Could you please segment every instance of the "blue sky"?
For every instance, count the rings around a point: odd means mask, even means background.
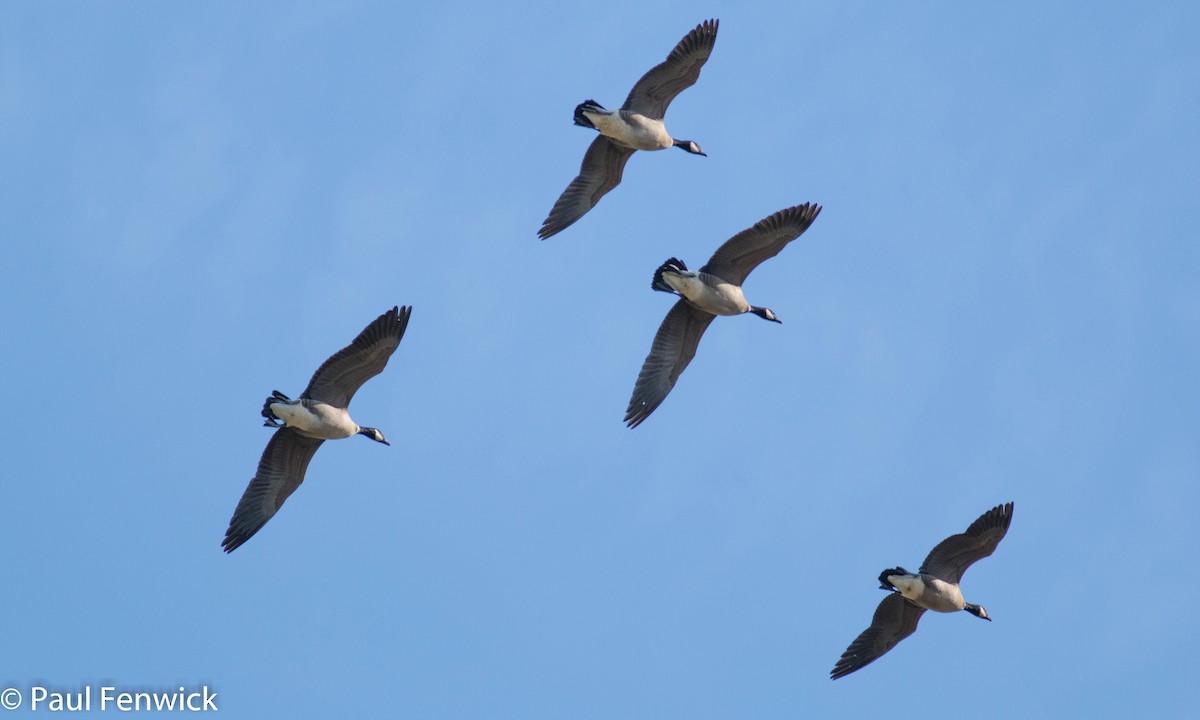
[[[609,9],[571,5],[336,3],[5,3],[0,12],[0,325],[4,328],[0,530],[4,571],[2,687],[213,687],[226,717],[664,718],[917,716],[931,699],[978,718],[1188,716],[1199,627],[1187,607],[1200,591],[1192,560],[1200,541],[1200,251],[1193,226],[1200,177],[1198,11],[1191,3],[1107,4],[672,3],[619,1]],[[321,448],[302,486],[264,530],[229,557],[219,544],[269,435],[257,413],[270,390],[299,394],[318,364],[394,304],[415,306],[407,336],[385,373],[366,384],[350,408],[359,422],[384,429],[390,449],[357,437]],[[620,422],[639,368],[671,299],[648,288],[653,270],[671,255],[699,266],[723,240],[773,212],[808,200],[826,208],[810,230],[748,279],[747,297],[778,312],[783,326],[750,317],[718,318],[670,398],[634,432]],[[570,116],[587,97],[612,107],[692,26],[718,16],[721,35],[698,83],[671,104],[667,128],[704,146],[707,159],[672,150],[633,157],[622,184],[576,225],[542,243],[535,233],[592,139]],[[996,620],[926,615],[919,632],[869,668],[833,683],[827,673],[882,598],[874,579],[885,566],[916,566],[936,542],[1005,500],[1017,503],[1011,531],[996,553],[966,574],[964,591]]]

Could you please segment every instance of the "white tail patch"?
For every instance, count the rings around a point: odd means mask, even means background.
[[[925,585],[919,576],[905,575],[888,575],[887,580],[892,583],[904,597],[914,601],[921,597],[925,589]]]

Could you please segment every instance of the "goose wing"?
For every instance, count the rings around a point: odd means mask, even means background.
[[[644,362],[636,382],[624,420],[629,428],[636,428],[661,404],[672,389],[680,375],[694,357],[701,337],[715,316],[695,308],[683,300],[679,300],[669,312],[657,331],[651,350]]]
[[[695,83],[703,66],[713,50],[718,28],[718,20],[712,19],[702,23],[685,35],[664,61],[647,72],[634,86],[621,109],[632,111],[653,119],[662,119],[669,104],[678,94]]]
[[[971,524],[965,533],[954,535],[940,542],[928,555],[919,571],[952,583],[958,583],[968,567],[975,562],[992,554],[1007,532],[1012,519],[1014,506],[1012,502],[992,508],[982,515]]]
[[[914,633],[925,609],[910,602],[898,593],[891,593],[877,606],[871,625],[855,639],[837,662],[831,672],[831,680],[841,678],[864,667],[888,652],[902,640]]]
[[[758,222],[753,226],[737,234],[720,246],[701,271],[711,274],[740,287],[751,271],[764,261],[778,254],[787,244],[801,235],[813,222],[821,210],[821,206],[809,202],[782,210]]]
[[[275,431],[262,454],[256,474],[247,487],[234,512],[222,543],[223,550],[228,553],[239,547],[255,534],[276,512],[302,482],[308,465],[316,451],[324,441],[302,435],[294,429],[286,427]]]
[[[601,134],[592,143],[585,154],[579,174],[560,195],[538,233],[539,238],[545,239],[565,229],[583,216],[606,194],[620,183],[626,163],[635,150],[617,144]]]
[[[403,338],[412,309],[406,306],[401,308],[395,307],[380,316],[363,330],[350,345],[335,353],[318,368],[301,397],[313,399],[340,408],[347,408],[355,393],[366,381],[380,373]]]

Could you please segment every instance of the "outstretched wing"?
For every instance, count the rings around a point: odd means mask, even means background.
[[[680,375],[694,357],[701,337],[715,316],[695,308],[684,300],[679,300],[668,313],[657,332],[650,351],[639,373],[624,420],[629,428],[636,428],[664,401]]]
[[[538,233],[539,238],[545,239],[565,229],[583,216],[607,193],[620,183],[625,165],[634,150],[617,144],[601,134],[594,140],[585,154],[579,174],[560,195]]]
[[[684,36],[664,61],[647,72],[634,86],[621,109],[630,110],[653,119],[662,119],[671,101],[681,92],[695,83],[714,46],[718,28],[718,20],[712,19],[704,22]]]
[[[222,543],[225,552],[231,552],[246,542],[275,514],[285,501],[303,481],[308,464],[324,440],[304,436],[294,429],[286,427],[278,430],[273,434],[261,457],[256,474],[247,487],[234,512]]]
[[[965,533],[952,536],[939,543],[928,555],[919,571],[951,583],[958,583],[968,567],[980,559],[990,556],[1007,533],[1012,519],[1014,506],[1012,502],[997,506],[985,513],[972,523]]]
[[[821,206],[809,202],[777,212],[734,236],[719,247],[701,271],[711,274],[737,286],[741,286],[751,271],[764,261],[776,255],[789,243],[804,233],[821,211]]]
[[[322,364],[314,374],[300,398],[310,398],[340,408],[347,408],[355,393],[366,381],[382,372],[391,356],[403,338],[412,309],[408,306],[401,308],[395,307],[380,316],[363,330],[350,345],[337,352]]]
[[[919,621],[925,610],[908,601],[898,593],[890,593],[878,606],[873,617],[872,624],[855,639],[837,662],[831,672],[831,680],[841,678],[864,667],[888,652],[900,642],[915,632]]]

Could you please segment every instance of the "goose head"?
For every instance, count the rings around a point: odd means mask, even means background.
[[[752,306],[749,311],[750,312],[766,320],[782,324],[782,322],[771,309],[763,307],[756,307]]]
[[[361,427],[358,433],[367,437],[377,442],[390,446],[390,442],[387,441],[383,434],[379,429],[368,427]]]
[[[674,146],[682,149],[689,153],[707,157],[707,155],[696,142],[688,140],[679,140],[677,139],[673,141]]]
[[[964,608],[964,610],[977,617],[990,621],[992,620],[983,606],[967,603]]]

